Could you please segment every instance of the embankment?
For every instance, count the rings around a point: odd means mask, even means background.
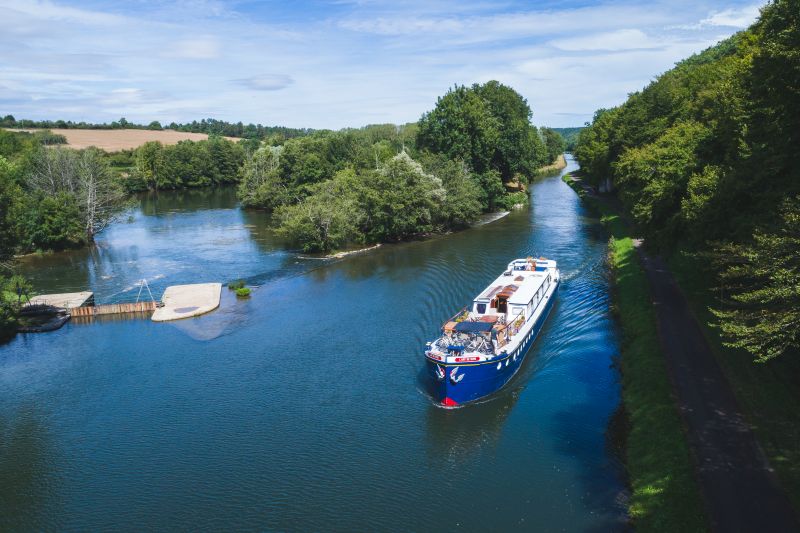
[[[561,154],[556,160],[553,164],[541,167],[536,172],[536,176],[548,176],[553,175],[558,173],[567,166],[565,155]]]
[[[613,307],[622,332],[620,365],[622,377],[622,406],[628,419],[629,432],[626,439],[625,461],[631,487],[631,497],[628,508],[632,520],[638,531],[700,531],[708,529],[700,494],[693,472],[686,437],[672,393],[664,358],[659,347],[655,316],[645,275],[636,255],[633,235],[615,207],[586,191],[578,180],[567,174],[563,179],[589,206],[600,214],[602,222],[610,233],[609,256],[613,272]]]

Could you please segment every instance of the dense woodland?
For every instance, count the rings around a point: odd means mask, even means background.
[[[702,255],[718,281],[723,296],[715,311],[721,329],[730,345],[748,350],[758,362],[791,352],[797,354],[800,338],[800,152],[800,0],[778,0],[764,7],[759,20],[752,27],[703,52],[684,60],[617,108],[598,110],[590,127],[580,133],[575,154],[586,177],[602,189],[613,189],[651,246],[669,254],[680,250]]]
[[[134,150],[107,153],[95,148],[76,150],[63,146],[65,138],[47,130],[31,133],[0,130],[0,261],[3,266],[0,278],[6,297],[0,299],[0,329],[10,330],[13,311],[6,301],[19,279],[8,280],[14,254],[60,250],[92,244],[96,235],[130,208],[136,191],[237,184],[243,206],[271,211],[276,231],[291,244],[310,252],[327,252],[349,246],[400,240],[467,227],[482,213],[508,208],[528,202],[525,186],[538,168],[550,163],[564,151],[564,140],[552,129],[531,126],[531,109],[517,92],[495,81],[482,85],[453,87],[419,122],[400,126],[385,124],[355,129],[313,131],[236,125],[210,119],[170,128],[210,133],[208,141],[182,141],[173,146],[151,141]],[[162,125],[135,126],[122,119],[109,125],[48,121],[18,121],[9,115],[0,121],[0,126],[32,128],[145,127],[160,129]],[[219,135],[242,135],[242,139],[234,143]]]

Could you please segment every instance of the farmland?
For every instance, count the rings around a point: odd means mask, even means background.
[[[158,141],[165,145],[173,145],[183,140],[199,141],[207,139],[209,135],[202,133],[195,133],[166,130],[120,129],[63,129],[57,128],[49,130],[53,133],[65,136],[69,147],[77,149],[81,149],[93,146],[111,152],[129,149],[134,149],[149,141]],[[32,132],[36,129],[11,129],[11,131],[25,131]],[[237,142],[237,138],[226,137],[230,140]]]

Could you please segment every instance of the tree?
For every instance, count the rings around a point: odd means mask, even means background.
[[[113,174],[102,152],[94,147],[79,152],[64,148],[40,149],[35,155],[31,172],[27,175],[26,186],[35,193],[39,193],[46,197],[54,197],[64,195],[74,198],[78,206],[81,223],[87,242],[93,242],[95,235],[107,227],[126,206],[125,192]]]
[[[545,147],[545,151],[547,159],[547,163],[554,163],[559,156],[564,153],[566,146],[566,142],[562,136],[552,128],[543,128],[540,129]]]
[[[147,129],[152,130],[162,130],[163,128],[160,122],[156,120],[153,120],[147,127]]]
[[[422,116],[418,124],[417,147],[436,153],[442,153],[453,159],[466,161],[474,172],[481,174],[490,170],[498,171],[504,183],[510,182],[520,173],[527,179],[547,160],[545,149],[536,129],[530,123],[531,111],[525,99],[511,88],[494,81],[482,85],[476,84],[471,87],[457,86],[438,99],[435,108]]]
[[[424,114],[420,120],[417,141],[418,146],[436,153],[442,153],[451,159],[466,161],[474,172],[483,173],[490,168],[497,147],[501,125],[497,117],[492,116],[488,103],[475,91],[464,86],[457,86],[438,99],[434,109]]]
[[[78,181],[77,198],[83,218],[84,226],[88,242],[94,242],[95,235],[107,227],[120,213],[127,206],[125,191],[113,175],[107,162],[100,151],[95,148],[89,148],[80,152],[78,163]]]
[[[147,188],[158,190],[160,181],[165,170],[165,166],[164,147],[159,141],[149,141],[137,148],[135,152],[135,160],[136,170]]]
[[[360,210],[352,185],[355,179],[355,174],[349,170],[339,172],[333,179],[311,186],[311,194],[297,204],[283,206],[275,213],[279,221],[278,234],[293,243],[300,245],[305,252],[328,252],[364,236],[358,232],[359,214]]]
[[[2,263],[12,257],[15,250],[16,241],[15,236],[16,223],[12,215],[16,199],[19,198],[20,194],[13,178],[15,167],[2,156],[0,156],[0,268],[2,268]]]
[[[290,193],[288,185],[281,178],[279,168],[282,147],[265,146],[255,151],[251,156],[247,158],[241,171],[241,178],[238,190],[238,196],[245,207],[259,207],[271,211],[290,200]]]
[[[782,209],[780,226],[770,233],[759,231],[754,234],[752,242],[740,244],[733,243],[718,245],[713,256],[721,271],[720,278],[724,290],[731,295],[731,306],[713,310],[719,321],[718,325],[726,339],[726,345],[747,350],[759,362],[765,362],[792,350],[797,351],[800,347],[800,251],[800,195],[785,202]]]
[[[374,242],[381,241],[396,241],[420,234],[435,231],[439,222],[438,213],[446,198],[446,192],[440,179],[428,173],[405,152],[401,152],[376,171],[363,173],[365,194],[360,204],[365,207],[367,219],[371,222],[367,231],[368,239]]]

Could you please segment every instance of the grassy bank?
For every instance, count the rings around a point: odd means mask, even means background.
[[[549,176],[557,174],[567,165],[565,155],[561,153],[553,164],[541,167],[535,172],[535,177],[545,176]]]
[[[763,449],[795,508],[800,512],[800,425],[800,411],[791,407],[800,404],[800,361],[790,357],[782,357],[762,364],[754,363],[751,356],[744,351],[723,347],[718,331],[710,326],[715,320],[708,308],[719,306],[718,295],[709,285],[714,278],[713,273],[708,272],[703,259],[677,252],[669,261],[670,268],[684,292],[714,354],[733,390],[739,404],[754,430]]]
[[[622,335],[621,351],[622,397],[629,427],[625,454],[631,492],[628,511],[638,531],[702,531],[707,529],[699,491],[693,475],[687,442],[672,395],[663,355],[659,348],[655,317],[644,272],[639,264],[630,230],[613,206],[599,198],[586,194],[581,185],[568,174],[563,178],[601,217],[610,234],[609,254],[614,273],[614,309],[620,323]]]

